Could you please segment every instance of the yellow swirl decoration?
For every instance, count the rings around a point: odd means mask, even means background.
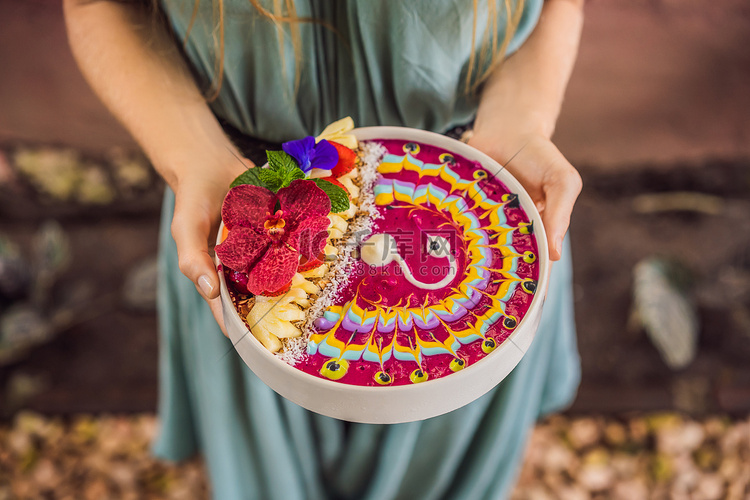
[[[347,360],[336,360],[333,359],[326,361],[320,371],[323,376],[332,380],[339,380],[347,373],[349,364]]]
[[[449,367],[451,371],[456,372],[461,370],[466,367],[466,363],[463,359],[459,358],[455,358],[450,362]]]
[[[427,373],[422,370],[421,368],[416,368],[410,375],[410,379],[412,383],[418,383],[426,381],[428,377]]]
[[[482,351],[487,354],[491,353],[497,346],[497,342],[492,338],[487,338],[483,340],[481,347]]]
[[[374,377],[375,381],[380,385],[389,385],[391,384],[393,380],[391,376],[387,373],[381,370],[381,371],[376,372],[375,376]]]

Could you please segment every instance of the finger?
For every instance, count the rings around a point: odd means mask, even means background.
[[[191,196],[181,195],[176,197],[175,211],[172,222],[171,231],[177,247],[178,255],[178,263],[180,271],[194,283],[201,294],[207,300],[216,298],[219,294],[219,281],[213,260],[210,255],[208,242],[211,234],[212,221],[207,211],[201,209],[199,204],[191,202]]]
[[[568,229],[573,208],[582,188],[582,180],[575,168],[557,151],[556,167],[551,170],[544,182],[545,198],[545,207],[542,216],[547,233],[547,238],[550,250],[550,259],[554,261],[561,259],[562,245],[563,239]]]
[[[223,315],[223,308],[220,297],[212,299],[206,299],[206,301],[216,322],[220,328],[224,336],[228,338],[228,334],[226,328]],[[201,291],[196,285],[196,287],[200,293]]]

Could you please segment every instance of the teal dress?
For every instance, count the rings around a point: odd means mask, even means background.
[[[169,230],[175,199],[170,191],[165,198],[160,239],[160,432],[153,449],[159,457],[177,460],[202,452],[208,467],[214,497],[221,500],[375,499],[505,499],[521,464],[528,432],[540,416],[568,405],[574,397],[580,376],[572,305],[570,251],[566,244],[563,260],[555,265],[537,338],[518,366],[499,386],[475,402],[446,415],[424,421],[394,425],[351,424],[312,413],[278,396],[248,369],[219,330],[209,310],[190,281],[179,273],[175,245]],[[309,22],[300,26],[302,54],[300,87],[294,91],[295,61],[288,35],[284,40],[282,59],[275,25],[255,13],[248,0],[225,0],[225,77],[219,98],[211,104],[217,115],[246,134],[275,143],[317,133],[327,124],[349,114],[358,125],[400,125],[442,132],[471,120],[476,111],[476,99],[463,88],[471,46],[472,0],[353,0],[295,1],[298,16],[320,19],[336,28],[337,32]],[[203,0],[184,50],[199,82],[211,82],[214,66],[211,1]],[[193,0],[163,0],[163,8],[177,39],[183,40],[193,11]],[[520,26],[509,48],[517,48],[533,29],[541,9],[542,0],[527,0]],[[480,7],[478,41],[487,22]]]

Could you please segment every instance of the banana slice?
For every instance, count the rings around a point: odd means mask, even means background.
[[[338,178],[340,183],[345,186],[352,200],[358,199],[360,192],[359,187],[353,182],[351,177],[347,174]]]
[[[355,136],[349,133],[354,127],[354,123],[352,117],[346,117],[335,122],[327,126],[316,139],[317,142],[323,139],[339,143],[351,149],[356,149],[358,146],[358,142]]]
[[[303,332],[292,322],[305,320],[305,313],[300,307],[305,308],[311,306],[308,297],[308,293],[320,293],[320,288],[305,278],[301,272],[294,275],[289,291],[279,296],[274,297],[256,296],[255,304],[248,314],[246,319],[254,336],[271,352],[277,352],[283,347],[278,338],[288,338],[299,337]],[[312,270],[321,269],[320,274],[323,275],[327,269],[327,265],[322,265]]]
[[[257,302],[248,314],[247,321],[254,336],[263,343],[265,347],[272,352],[276,352],[281,349],[282,345],[278,338],[288,338],[301,336],[302,332],[291,322],[304,320],[305,316],[303,311],[295,304],[280,300],[276,302],[272,301],[265,301]]]
[[[320,288],[315,284],[308,280],[300,273],[296,273],[293,278],[291,285],[293,289],[300,289],[309,294],[316,294],[320,292]],[[328,254],[328,247],[326,247],[326,254]]]
[[[338,215],[334,214],[329,214],[328,217],[331,223],[328,230],[330,239],[335,239],[342,238],[348,228],[348,224],[346,220],[342,217]]]
[[[328,270],[328,266],[326,264],[322,264],[317,267],[310,270],[299,273],[305,278],[322,278]]]
[[[333,245],[329,243],[327,243],[324,249],[324,253],[327,257],[332,256],[337,256],[338,254],[338,248]]]
[[[345,211],[336,213],[335,215],[337,215],[347,220],[349,220],[353,218],[356,214],[357,210],[357,205],[353,203],[349,203],[349,208]]]

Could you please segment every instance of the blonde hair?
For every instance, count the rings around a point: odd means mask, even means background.
[[[478,19],[478,0],[473,0],[474,13],[472,31],[472,48],[465,82],[466,88],[469,92],[475,91],[503,61],[509,44],[516,32],[524,9],[525,0],[516,0],[512,6],[512,0],[487,0],[488,14],[486,27],[483,41],[479,51],[479,58],[477,62],[476,38]],[[498,26],[499,18],[498,1],[501,1],[505,15],[505,30],[502,42],[498,44]],[[474,73],[479,71],[482,67],[486,68],[474,78]],[[489,61],[486,59],[489,52]]]
[[[487,0],[487,21],[482,43],[478,51],[476,47],[479,16],[479,0],[473,0],[473,20],[471,41],[472,47],[464,86],[469,93],[477,91],[480,86],[503,61],[509,44],[516,32],[524,9],[525,0]],[[289,34],[294,52],[295,62],[294,91],[297,92],[300,82],[300,66],[302,59],[300,36],[300,24],[308,22],[319,24],[338,34],[334,27],[325,22],[311,18],[297,17],[294,0],[273,0],[272,10],[265,8],[259,0],[248,0],[253,7],[264,17],[270,20],[276,25],[282,63],[282,67],[287,68],[283,63],[285,55],[284,47],[285,25],[289,25]],[[208,101],[216,100],[223,84],[224,68],[224,0],[213,0],[215,27],[213,31],[214,49],[217,56],[214,61],[214,78],[207,96]],[[185,36],[185,44],[197,17],[200,0],[195,0],[193,12]],[[499,40],[498,28],[500,13],[505,13],[505,28],[503,40]]]

